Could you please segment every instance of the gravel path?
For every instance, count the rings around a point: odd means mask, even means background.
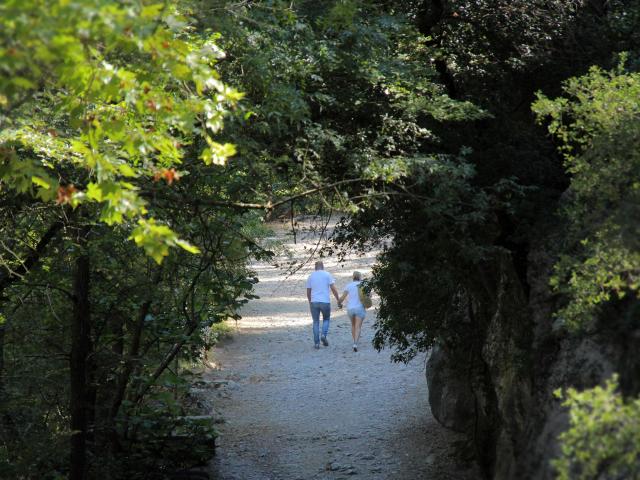
[[[333,307],[328,346],[314,351],[309,312],[305,294],[305,280],[313,267],[311,263],[289,279],[273,266],[261,263],[254,266],[260,280],[255,292],[261,297],[247,305],[232,337],[214,349],[215,368],[205,375],[217,388],[211,389],[212,402],[226,422],[219,426],[220,434],[216,456],[210,467],[213,478],[223,480],[354,479],[439,479],[474,480],[478,477],[455,458],[453,445],[461,439],[440,426],[431,415],[427,399],[427,387],[424,374],[424,358],[420,358],[407,365],[390,363],[388,350],[379,353],[372,347],[374,310],[370,309],[364,324],[359,352],[352,352],[350,326],[345,312]],[[355,268],[368,276],[374,259],[372,254],[366,257],[349,259],[341,265],[331,259],[325,259],[325,269],[335,276],[340,293]],[[288,246],[296,257],[302,258],[317,239],[311,236]]]

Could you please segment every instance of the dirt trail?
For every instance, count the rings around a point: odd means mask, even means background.
[[[423,357],[407,365],[390,363],[390,351],[376,352],[372,346],[374,310],[370,309],[364,324],[359,352],[352,352],[350,326],[345,313],[333,305],[328,347],[313,350],[311,321],[305,294],[305,280],[312,268],[312,263],[292,277],[284,279],[283,272],[270,265],[261,263],[254,266],[260,280],[256,290],[261,298],[248,304],[233,336],[214,350],[216,367],[205,375],[217,388],[211,389],[212,401],[226,422],[220,425],[217,454],[210,467],[213,479],[228,480],[350,479],[476,479],[476,475],[455,459],[452,444],[460,438],[441,427],[432,416],[428,406]],[[368,276],[374,259],[372,255],[351,259],[341,265],[334,259],[325,259],[325,269],[335,276],[339,291],[349,282],[352,271],[356,269]],[[296,256],[303,257],[318,238],[311,236],[289,246]]]

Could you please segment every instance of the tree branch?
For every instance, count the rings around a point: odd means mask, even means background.
[[[195,201],[195,205],[210,206],[218,206],[245,209],[272,210],[280,206],[288,203],[297,199],[302,198],[321,191],[333,189],[339,186],[350,184],[366,182],[366,179],[360,178],[352,179],[343,180],[329,184],[315,187],[300,193],[275,202],[259,203],[234,202],[221,200],[207,199],[199,199]]]
[[[111,405],[110,412],[110,419],[113,420],[118,412],[125,395],[126,390],[134,365],[134,361],[137,357],[139,352],[143,327],[145,319],[149,311],[152,301],[152,296],[153,290],[149,289],[147,298],[142,304],[139,309],[137,319],[129,352],[124,362],[124,367],[119,377],[114,398]],[[158,267],[151,283],[155,286],[160,283],[162,276],[162,267]]]
[[[10,270],[6,267],[4,272],[0,273],[0,298],[4,290],[14,282],[22,278],[40,259],[44,252],[46,247],[62,228],[64,225],[62,221],[55,221],[45,232],[36,246],[28,256],[14,269]]]
[[[170,364],[175,357],[180,351],[187,341],[188,337],[190,337],[198,326],[198,323],[190,327],[183,339],[173,345],[170,351],[165,355],[164,359],[144,385],[136,396],[133,401],[136,404],[140,402],[149,389]]]
[[[73,293],[61,287],[54,286],[50,284],[30,283],[24,283],[25,286],[30,287],[38,287],[48,289],[56,290],[64,294],[69,298],[67,299],[74,300],[75,298],[73,294]]]

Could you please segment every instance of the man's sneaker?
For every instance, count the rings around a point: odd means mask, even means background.
[[[353,344],[353,351],[356,352],[358,351],[358,348],[356,344]]]
[[[329,344],[327,340],[326,336],[322,336],[321,339],[322,343],[326,348]]]
[[[315,344],[314,347],[315,349],[319,349],[320,348],[320,344]]]

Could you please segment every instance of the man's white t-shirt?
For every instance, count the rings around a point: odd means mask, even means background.
[[[311,289],[311,302],[315,302],[330,303],[330,285],[333,285],[335,282],[334,278],[327,272],[323,270],[315,270],[308,278],[306,287]]]
[[[364,308],[360,300],[358,287],[362,281],[353,281],[348,284],[344,287],[344,292],[348,293],[347,302],[347,309],[358,308]]]

